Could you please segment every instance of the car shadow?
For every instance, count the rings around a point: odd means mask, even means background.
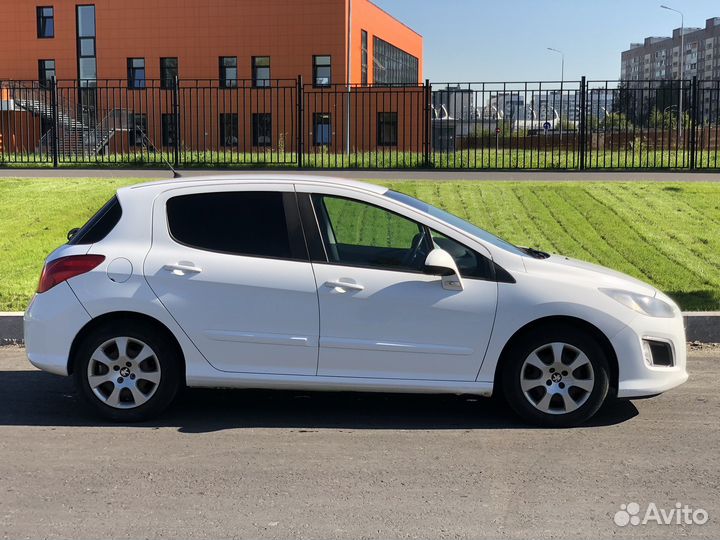
[[[128,425],[141,428],[176,427],[182,433],[202,433],[240,428],[289,428],[301,430],[326,429],[360,430],[371,429],[437,430],[454,429],[534,429],[518,419],[501,400],[471,396],[336,392],[308,392],[280,390],[233,390],[185,389],[172,407],[156,420]],[[76,396],[71,379],[41,372],[29,371],[0,371],[0,426],[41,426],[58,427],[113,426],[124,425],[104,421],[92,416]],[[631,402],[619,400],[605,405],[584,427],[608,426],[622,423],[637,415],[638,411]]]

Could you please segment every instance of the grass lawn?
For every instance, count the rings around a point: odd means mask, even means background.
[[[599,263],[648,281],[675,298],[684,310],[720,310],[720,184],[686,183],[582,183],[434,182],[396,181],[385,185],[440,206],[512,242]],[[64,241],[67,230],[80,225],[110,197],[116,188],[141,181],[132,179],[0,179],[0,303],[0,310],[24,310],[35,288],[44,256]]]

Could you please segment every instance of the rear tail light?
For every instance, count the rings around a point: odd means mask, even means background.
[[[42,293],[63,282],[73,277],[89,272],[103,262],[105,257],[101,255],[80,255],[63,257],[52,261],[44,266],[40,279],[37,292]]]

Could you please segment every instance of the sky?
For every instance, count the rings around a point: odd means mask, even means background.
[[[582,75],[595,80],[620,78],[620,53],[629,48],[630,42],[642,42],[646,36],[670,36],[673,28],[680,27],[680,15],[658,7],[663,3],[684,13],[686,27],[704,27],[705,19],[720,15],[720,0],[415,0],[372,0],[379,6],[424,36],[424,78],[442,82],[560,80],[560,54],[547,51],[548,46],[565,52],[565,80],[579,80]]]

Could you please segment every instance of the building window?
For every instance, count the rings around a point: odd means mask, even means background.
[[[145,88],[146,84],[145,58],[128,58],[127,60],[128,88],[135,89],[140,89]]]
[[[252,57],[252,83],[254,87],[267,87],[271,86],[270,75],[270,56],[259,56],[257,57]]]
[[[143,113],[131,113],[129,119],[130,129],[128,133],[128,142],[130,146],[146,146],[147,132],[147,114]]]
[[[162,146],[175,146],[177,138],[176,117],[173,113],[163,113],[161,118],[162,126]]]
[[[272,125],[271,114],[267,113],[254,113],[252,116],[252,132],[253,146],[270,146],[272,139]]]
[[[363,30],[361,32],[361,84],[366,87],[368,83],[368,35],[367,31]]]
[[[313,86],[318,87],[326,87],[331,85],[331,56],[327,55],[317,56],[313,56]]]
[[[219,116],[220,142],[220,146],[238,146],[238,113],[221,113]]]
[[[52,6],[48,7],[39,6],[36,8],[37,20],[37,38],[54,38],[54,9]]]
[[[39,84],[41,88],[50,88],[52,79],[56,77],[55,60],[50,59],[46,60],[38,60],[38,78]]]
[[[398,138],[398,121],[397,112],[377,112],[377,146],[396,146]]]
[[[95,80],[97,79],[96,56],[95,5],[82,5],[76,7],[77,39],[78,75],[82,86],[95,86]]]
[[[375,36],[373,43],[374,83],[390,85],[395,84],[417,84],[419,75],[419,63],[417,58],[405,52],[391,44]]]
[[[315,146],[326,146],[331,144],[331,117],[329,113],[313,113],[313,142]]]
[[[178,69],[178,58],[174,57],[160,58],[160,66],[161,88],[166,89],[174,88],[175,82],[179,72]]]
[[[237,57],[220,57],[219,61],[220,77],[220,86],[226,88],[233,87],[237,87],[238,83]]]

